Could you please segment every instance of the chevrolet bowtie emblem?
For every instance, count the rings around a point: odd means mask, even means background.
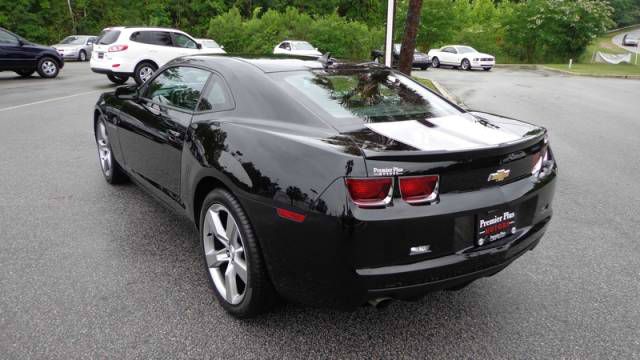
[[[487,181],[492,181],[501,182],[505,180],[510,174],[510,170],[505,169],[501,169],[496,172],[490,174]]]

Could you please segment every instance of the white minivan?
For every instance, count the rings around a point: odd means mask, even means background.
[[[175,58],[182,56],[200,53],[202,46],[188,34],[179,30],[166,28],[136,27],[111,27],[103,30],[94,45],[90,65],[93,72],[104,74],[113,82],[117,84],[123,84],[132,76],[139,85],[150,78],[155,71],[166,63]]]

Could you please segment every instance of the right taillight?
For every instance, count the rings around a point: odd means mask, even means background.
[[[421,204],[433,201],[437,199],[438,195],[439,176],[435,175],[429,175],[425,176],[419,176],[403,177],[399,178],[399,184],[400,190],[403,200],[410,204]]]
[[[389,204],[391,201],[393,189],[393,180],[390,176],[383,178],[346,178],[346,185],[352,200],[357,206],[364,208],[368,208],[383,207]]]
[[[532,161],[532,169],[531,174],[535,177],[539,179],[545,178],[547,176],[552,172],[555,165],[555,163],[550,152],[547,138],[545,138],[545,143],[541,150],[533,156]]]

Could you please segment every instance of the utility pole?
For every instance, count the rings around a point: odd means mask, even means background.
[[[385,39],[384,58],[384,62],[385,66],[390,67],[392,66],[393,36],[394,23],[395,13],[395,0],[387,0],[387,13],[386,30]]]
[[[420,20],[422,4],[422,0],[409,0],[409,4],[406,21],[404,34],[401,49],[399,63],[399,70],[406,75],[410,75],[412,68],[414,51],[415,51],[417,33]]]

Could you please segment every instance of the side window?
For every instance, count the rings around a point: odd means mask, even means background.
[[[176,107],[187,110],[194,111],[199,100],[203,89],[210,75],[209,71],[191,67],[179,66],[166,69],[150,82],[145,89],[145,98],[157,103]]]
[[[137,42],[153,45],[164,46],[171,46],[173,45],[170,34],[169,32],[155,31],[138,31],[140,32],[135,32],[131,35],[130,40]]]
[[[19,43],[18,39],[14,36],[8,33],[1,30],[0,31],[0,45],[18,45]]]
[[[89,37],[87,40],[86,44],[89,45],[93,45],[96,41],[96,37]]]
[[[279,47],[279,48],[287,50],[291,50],[290,44],[287,42],[283,42]]]
[[[212,74],[211,80],[203,98],[202,98],[198,107],[198,111],[221,111],[234,109],[234,104],[229,91],[223,79],[219,75]]]
[[[195,49],[197,48],[197,44],[193,40],[186,36],[182,34],[177,33],[173,33],[174,37],[174,43],[176,47]]]

